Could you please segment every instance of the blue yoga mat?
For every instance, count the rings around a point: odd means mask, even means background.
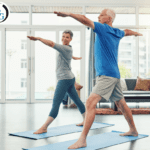
[[[33,134],[36,130],[22,132],[14,133],[9,133],[9,135],[22,137],[31,139],[35,139],[36,140],[50,137],[57,136],[61,135],[68,134],[76,132],[81,132],[83,130],[83,126],[77,126],[74,124],[70,125],[60,126],[56,127],[48,128],[47,133],[37,134]],[[110,124],[104,123],[94,122],[91,128],[92,129],[104,128],[105,127],[113,126],[115,124]]]
[[[144,135],[140,134],[136,137],[132,136],[121,136],[118,134],[123,133],[125,132],[116,131],[112,131],[112,132],[105,133],[92,136],[87,137],[87,147],[83,148],[80,149],[85,150],[92,150],[104,148],[119,144],[132,141],[143,138],[148,137],[148,135]],[[33,148],[26,149],[24,147],[23,150],[61,150],[59,149],[64,150],[68,150],[68,147],[73,144],[77,141],[77,140],[78,139],[74,140],[63,142],[52,144],[47,145]]]

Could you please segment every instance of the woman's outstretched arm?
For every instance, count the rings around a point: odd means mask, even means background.
[[[29,39],[34,41],[38,40],[45,44],[46,45],[51,47],[56,50],[60,53],[61,53],[63,57],[67,59],[72,59],[70,58],[71,56],[70,57],[71,53],[70,55],[71,50],[70,47],[66,45],[63,45],[52,42],[54,41],[44,39],[39,37],[29,36],[27,36]]]
[[[38,40],[45,44],[46,45],[51,46],[49,47],[54,47],[55,43],[53,41],[45,39],[38,37],[31,36],[27,36],[29,39],[34,41]]]

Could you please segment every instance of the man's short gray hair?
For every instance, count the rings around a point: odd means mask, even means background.
[[[70,35],[71,40],[73,36],[73,32],[70,30],[66,30],[62,33],[66,33],[70,34]]]
[[[115,11],[111,9],[105,9],[107,10],[106,13],[106,14],[112,18],[112,20],[110,21],[114,22],[115,16],[116,16]]]

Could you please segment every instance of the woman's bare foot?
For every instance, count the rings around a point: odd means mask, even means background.
[[[131,131],[127,132],[119,135],[122,136],[138,136],[138,132],[136,131]]]
[[[83,140],[79,139],[78,141],[69,147],[67,148],[70,149],[75,149],[85,147],[87,146],[86,141],[87,140]]]
[[[46,133],[47,132],[47,128],[42,127],[35,132],[32,134],[39,134]]]
[[[84,120],[82,123],[76,124],[76,126],[83,126],[84,124]]]

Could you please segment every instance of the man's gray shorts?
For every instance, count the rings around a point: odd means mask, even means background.
[[[96,78],[96,85],[93,87],[92,92],[93,93],[100,95],[101,97],[107,100],[110,100],[111,102],[116,101],[118,101],[122,99],[123,98],[124,98],[121,85],[120,80],[120,79],[108,76],[102,75],[98,76]]]

